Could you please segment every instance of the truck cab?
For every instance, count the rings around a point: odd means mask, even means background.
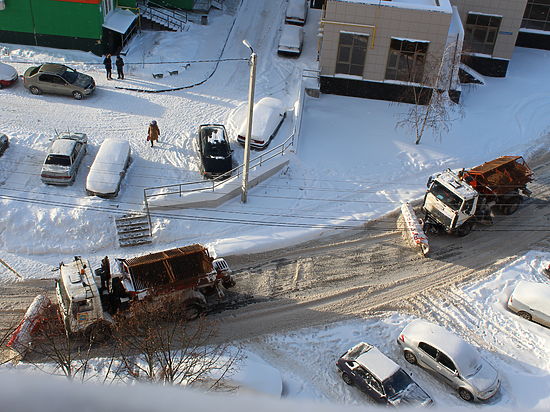
[[[94,325],[106,320],[107,315],[104,313],[99,290],[97,285],[100,280],[92,272],[89,262],[77,255],[72,262],[66,264],[62,262],[59,267],[60,271],[60,277],[56,281],[56,294],[60,309],[67,332],[71,334],[75,334],[83,332],[88,333]]]
[[[461,227],[476,214],[479,198],[479,194],[471,186],[461,179],[458,174],[449,169],[432,177],[428,180],[428,188],[424,198],[424,202],[422,207],[423,211],[426,215],[426,221],[431,220],[440,225],[448,232],[454,232]]]

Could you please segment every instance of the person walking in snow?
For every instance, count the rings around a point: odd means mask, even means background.
[[[108,80],[110,80],[113,78],[111,77],[112,67],[111,54],[107,54],[104,60],[103,61],[104,66],[105,66],[107,77]]]
[[[149,126],[148,130],[147,141],[150,141],[152,147],[154,146],[154,142],[157,141],[160,134],[160,131],[156,121],[152,120]]]
[[[124,62],[121,56],[119,55],[117,55],[115,63],[117,70],[117,78],[122,80],[124,79],[124,75],[123,70]]]

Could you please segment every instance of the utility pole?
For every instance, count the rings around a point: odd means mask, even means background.
[[[247,131],[246,131],[244,151],[242,187],[241,202],[245,203],[247,202],[248,180],[250,153],[250,141],[252,132],[254,99],[255,80],[256,72],[256,60],[257,56],[250,44],[247,40],[243,40],[243,44],[250,49],[251,53],[249,62],[250,70],[248,106]]]

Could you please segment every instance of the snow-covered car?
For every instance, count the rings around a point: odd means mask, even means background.
[[[523,318],[540,324],[550,328],[550,284],[524,281],[519,281],[515,287],[508,301],[508,308]]]
[[[198,139],[197,144],[199,153],[201,160],[201,170],[203,175],[207,178],[213,178],[221,176],[226,177],[230,177],[230,172],[232,168],[232,155],[233,151],[231,150],[225,127],[220,124],[204,124],[199,126]]]
[[[41,179],[43,183],[54,185],[69,185],[73,183],[82,160],[86,152],[87,146],[87,135],[83,133],[74,133],[66,132],[58,135],[53,141],[47,156],[42,167],[41,174]]]
[[[488,362],[480,356],[476,349],[462,339],[443,328],[423,320],[419,319],[408,324],[402,331],[397,340],[403,351],[404,357],[409,363],[421,366],[441,377],[443,381],[456,388],[460,397],[467,401],[480,400],[487,400],[497,393],[500,386],[500,379],[497,370]]]
[[[27,69],[23,76],[24,85],[32,94],[37,95],[44,93],[49,93],[67,95],[72,95],[75,99],[79,100],[86,96],[91,94],[95,89],[95,81],[91,76],[81,73],[67,66],[60,64],[47,63],[39,66],[34,66]]]
[[[251,148],[260,149],[264,149],[274,137],[280,128],[285,117],[286,113],[283,103],[278,99],[270,97],[264,97],[254,105],[253,114],[252,131],[250,139],[250,144]],[[240,144],[245,144],[245,138],[247,131],[247,123],[246,118],[239,130],[237,139]]]
[[[295,24],[300,25],[304,25],[306,21],[308,9],[308,0],[289,0],[286,11],[285,18],[285,23]]]
[[[8,137],[4,134],[0,133],[0,156],[3,154],[8,147],[9,145],[9,141]]]
[[[113,138],[109,138],[104,141],[101,146],[88,173],[86,184],[86,192],[90,195],[94,195],[107,198],[116,196],[119,192],[122,178],[123,178],[130,163],[131,155],[131,149],[128,141]]]
[[[8,87],[16,82],[18,78],[18,74],[15,68],[7,64],[0,63],[0,89],[4,87]]]
[[[361,342],[350,349],[339,358],[336,365],[341,372],[342,378],[346,384],[355,386],[368,395],[376,402],[392,406],[400,405],[412,407],[431,405],[433,401],[427,393],[417,384],[411,378],[400,366],[386,356],[377,348],[365,342]]]
[[[282,28],[278,46],[278,54],[283,55],[290,55],[297,56],[301,54],[304,36],[304,31],[302,27],[291,25],[284,24]]]

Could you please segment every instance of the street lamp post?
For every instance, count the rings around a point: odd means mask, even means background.
[[[250,142],[252,131],[254,96],[256,69],[256,60],[257,56],[250,44],[247,40],[243,40],[243,44],[250,49],[251,53],[249,62],[250,68],[249,90],[248,103],[248,108],[247,129],[245,139],[243,167],[241,202],[246,204],[247,200],[248,181],[250,154]]]

